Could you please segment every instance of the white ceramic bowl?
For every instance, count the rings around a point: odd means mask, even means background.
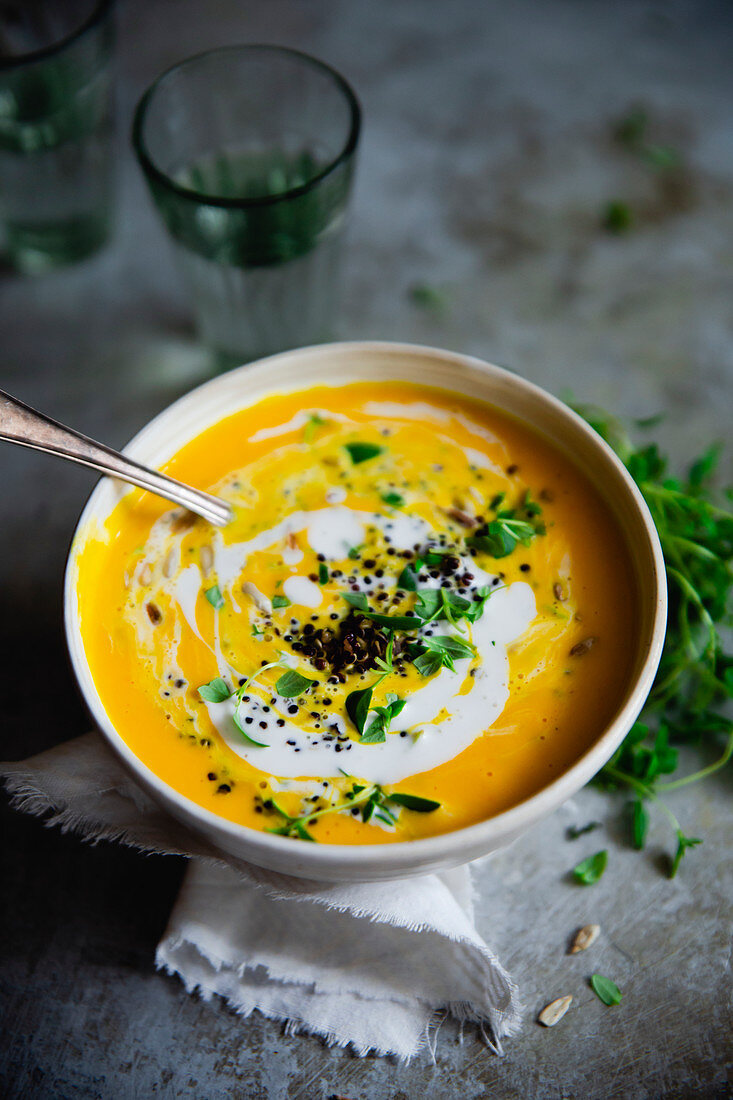
[[[214,814],[173,790],[132,753],[107,715],[93,682],[82,641],[76,590],[78,556],[87,523],[107,517],[128,487],[103,478],[91,495],[78,524],[68,561],[65,583],[65,626],[73,667],[94,720],[138,783],[176,818],[221,849],[263,867],[303,878],[334,881],[379,880],[431,872],[467,862],[507,844],[579,790],[609,759],[633,724],[651,687],[662,650],[666,621],[666,589],[664,564],[657,533],[641,494],[614,453],[587,424],[561,402],[518,376],[474,358],[427,347],[375,342],[324,345],[283,353],[217,377],[177,401],[140,432],[125,449],[126,454],[151,466],[161,465],[186,442],[219,419],[272,393],[291,391],[323,383],[335,386],[357,380],[404,380],[437,386],[491,403],[523,420],[550,440],[586,472],[614,514],[626,538],[635,573],[638,605],[638,633],[628,641],[635,654],[632,677],[611,721],[592,746],[575,764],[542,790],[511,809],[472,826],[431,838],[387,845],[343,846],[308,844],[239,826]]]

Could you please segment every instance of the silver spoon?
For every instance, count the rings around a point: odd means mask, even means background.
[[[148,468],[42,414],[0,390],[0,439],[66,458],[140,487],[186,508],[216,526],[225,526],[232,518],[232,510],[225,501]]]

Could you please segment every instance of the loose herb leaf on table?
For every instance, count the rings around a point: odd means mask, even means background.
[[[648,821],[644,803],[652,802],[667,816],[678,844],[669,866],[670,878],[676,874],[685,852],[702,842],[686,836],[675,816],[659,796],[707,777],[725,766],[733,754],[733,722],[729,716],[733,689],[733,656],[722,631],[730,624],[733,601],[733,512],[724,502],[733,500],[733,487],[714,492],[712,484],[721,450],[713,445],[691,464],[685,477],[668,476],[666,458],[655,443],[636,448],[620,421],[597,408],[577,405],[576,409],[617,453],[636,482],[653,516],[664,555],[669,594],[669,613],[665,645],[652,690],[639,719],[613,757],[593,781],[608,790],[624,788],[635,794],[630,817],[632,846],[644,847]],[[689,775],[671,779],[663,778],[677,772],[679,744],[697,745],[702,754],[718,753],[717,759]],[[636,424],[652,428],[656,420]]]
[[[591,987],[598,997],[606,1006],[610,1007],[620,1004],[623,995],[616,984],[610,979],[600,974],[594,973],[590,979],[590,983]]]
[[[597,883],[604,873],[607,863],[608,853],[605,849],[599,851],[585,859],[575,866],[572,873],[575,880],[581,885],[588,886]]]

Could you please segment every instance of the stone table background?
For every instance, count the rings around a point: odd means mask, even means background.
[[[634,417],[666,411],[660,437],[679,461],[730,432],[733,361],[733,11],[723,2],[560,0],[451,0],[341,0],[138,0],[121,5],[119,53],[119,198],[117,234],[106,252],[78,267],[36,280],[0,278],[1,386],[112,445],[121,445],[152,416],[202,377],[205,359],[193,340],[186,303],[126,140],[133,105],[146,84],[168,64],[206,47],[238,41],[271,41],[312,51],[344,72],[362,99],[365,117],[340,336],[414,340],[470,352],[511,367],[557,393],[568,391]],[[442,1027],[435,1066],[427,1055],[406,1066],[326,1049],[316,1039],[284,1037],[279,1026],[255,1016],[244,1022],[218,1004],[205,1005],[153,970],[153,956],[183,872],[181,860],[142,857],[109,844],[92,849],[9,810],[3,799],[0,1092],[11,1098],[268,1098],[282,1100],[348,1098],[723,1097],[730,1057],[731,772],[669,799],[690,834],[706,838],[672,883],[661,872],[671,836],[656,816],[646,853],[629,851],[610,802],[589,789],[510,849],[478,867],[479,927],[518,979],[527,1009],[524,1030],[497,1059],[471,1034]],[[67,543],[93,479],[77,468],[4,445],[0,450],[1,479],[3,754],[18,758],[54,745],[88,727],[66,661],[61,625],[61,582]],[[638,101],[648,107],[656,140],[679,149],[687,167],[673,179],[634,160],[610,139],[612,122]],[[571,886],[567,870],[600,845],[610,847],[609,870],[592,891]],[[600,211],[614,197],[630,201],[639,215],[633,231],[615,238],[599,229]],[[607,1010],[586,986],[593,968],[615,977],[625,994],[622,1006]],[[542,1004],[568,991],[577,998],[560,1027],[546,1032],[533,1021]],[[587,920],[603,925],[593,956],[566,957],[568,936]],[[440,313],[415,305],[409,290],[426,282],[446,300]],[[606,829],[571,843],[565,827],[601,819]]]

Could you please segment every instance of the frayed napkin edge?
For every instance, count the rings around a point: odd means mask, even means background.
[[[253,878],[249,879],[227,861],[203,850],[193,854],[175,846],[161,847],[136,839],[128,826],[93,823],[82,813],[60,805],[35,785],[32,771],[5,764],[0,767],[13,767],[13,771],[0,771],[12,808],[39,818],[45,828],[58,827],[63,834],[73,834],[83,842],[93,846],[102,841],[122,843],[143,855],[176,855],[229,869],[276,900],[316,902],[339,912],[351,912],[358,918],[378,923],[380,919],[377,913],[310,895],[290,895],[287,891]],[[319,1029],[298,1018],[291,1018],[283,1022],[283,1033],[287,1035],[308,1034],[319,1038],[329,1046],[352,1049],[360,1058],[370,1055],[394,1058],[404,1065],[426,1049],[435,1065],[437,1034],[445,1019],[452,1015],[461,1027],[460,1042],[465,1024],[475,1024],[482,1042],[495,1056],[504,1057],[501,1039],[514,1037],[521,1029],[524,1007],[519,998],[516,984],[498,960],[492,957],[506,985],[510,998],[515,999],[516,1011],[513,1019],[506,1019],[500,1010],[490,1009],[483,1014],[476,1013],[467,1002],[451,1002],[434,1010],[416,1049],[406,1056],[377,1046],[361,1046],[326,1029]],[[156,952],[156,968],[178,978],[189,993],[196,993],[208,1001],[217,996],[244,1018],[256,1012],[271,1019],[279,1018],[257,1007],[249,1009],[226,996],[205,989],[198,983],[187,983],[176,969],[165,963],[159,963]],[[393,926],[417,933],[429,927],[425,922],[397,925],[390,921]],[[463,936],[449,937],[456,943],[466,942]],[[114,785],[108,789],[117,791]]]
[[[504,1057],[504,1051],[492,1019],[475,1012],[468,1002],[451,1002],[432,1010],[416,1048],[407,1054],[374,1044],[360,1044],[328,1028],[310,1024],[293,1013],[284,1022],[277,1012],[269,1012],[260,1006],[250,1006],[232,996],[218,993],[206,987],[199,981],[185,979],[177,968],[159,957],[160,949],[157,950],[155,964],[157,970],[181,982],[189,995],[198,996],[207,1003],[217,999],[223,1002],[241,1018],[246,1019],[254,1015],[282,1022],[282,1033],[287,1036],[307,1035],[319,1039],[327,1046],[352,1051],[355,1056],[362,1058],[371,1056],[388,1058],[401,1065],[407,1065],[416,1057],[425,1052],[429,1054],[432,1064],[436,1065],[437,1041],[440,1028],[450,1016],[459,1024],[459,1044],[463,1045],[463,1036],[466,1025],[475,1025],[479,1038],[491,1053],[498,1057]],[[517,1019],[502,1031],[501,1038],[511,1038],[521,1029],[521,1018]],[[170,947],[190,943],[183,937],[179,937]],[[202,957],[213,963],[203,952]],[[199,945],[192,945],[199,951]]]

